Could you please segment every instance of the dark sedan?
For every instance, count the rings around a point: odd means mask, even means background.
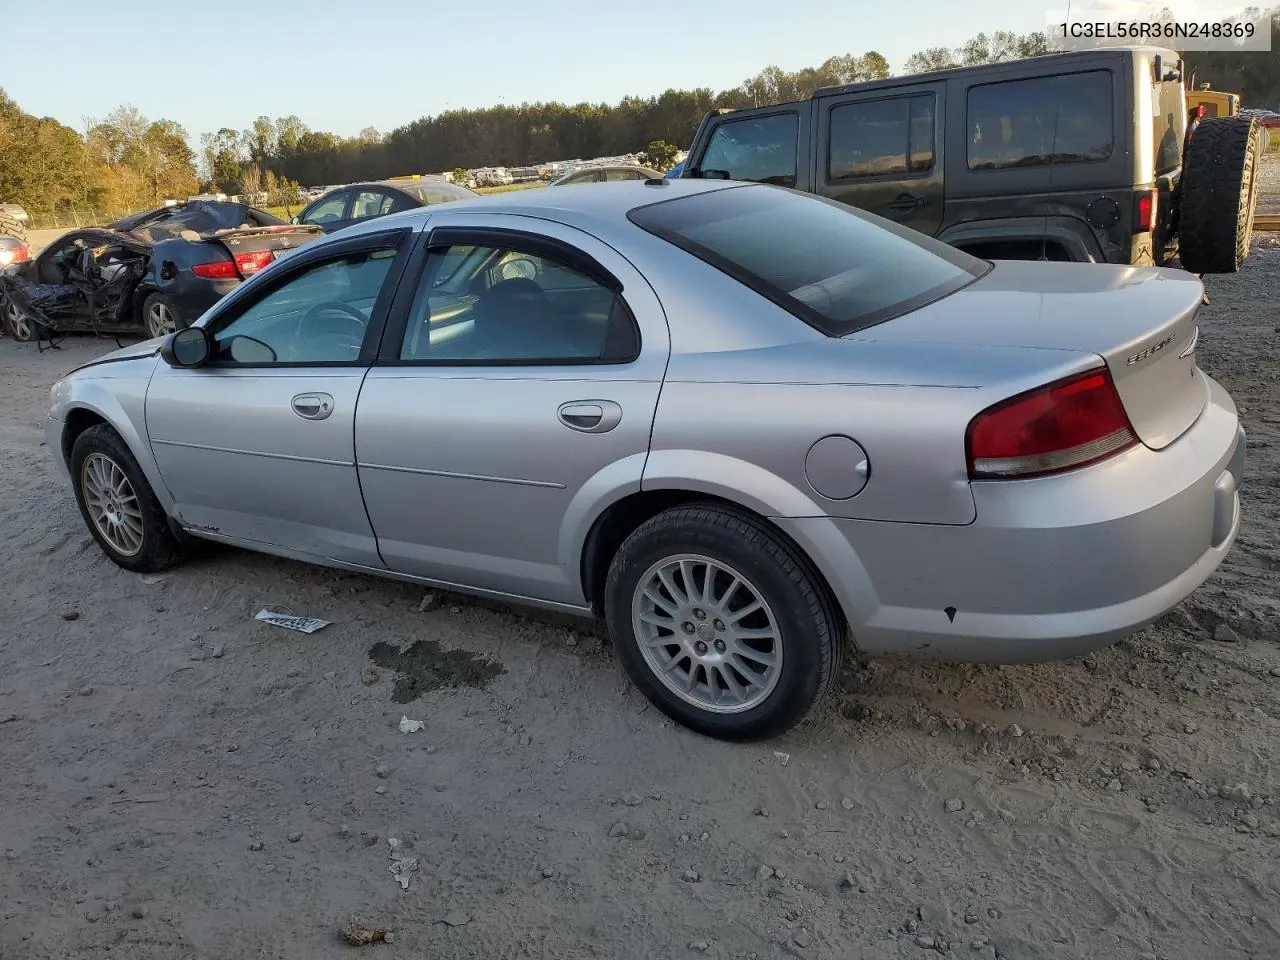
[[[290,225],[260,210],[239,203],[194,201],[126,217],[103,227],[70,231],[47,246],[36,258],[0,271],[0,299],[6,331],[17,340],[49,339],[58,333],[87,332],[110,334],[143,333],[154,338],[190,324],[228,292],[278,258],[323,235],[317,227]]]
[[[419,207],[477,197],[477,193],[439,177],[421,177],[359,183],[338,188],[325,194],[306,207],[294,222],[300,224],[320,226],[327,234],[358,222]]]

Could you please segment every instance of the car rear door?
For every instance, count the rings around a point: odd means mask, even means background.
[[[638,491],[670,342],[664,314],[646,281],[624,257],[597,238],[567,226],[519,217],[471,214],[436,214],[421,266],[411,268],[381,352],[362,389],[355,430],[360,483],[382,557],[389,568],[437,581],[556,603],[583,603],[579,564],[582,537],[605,493]]]
[[[942,161],[945,82],[936,82],[821,97],[815,100],[817,116],[814,148],[816,193],[890,219],[929,235],[935,235],[942,223],[944,194]]]
[[[300,251],[258,282],[231,296],[201,321],[218,345],[216,359],[204,366],[187,370],[160,364],[150,382],[146,400],[146,424],[155,459],[182,524],[213,538],[369,566],[380,566],[375,540],[364,508],[355,467],[353,435],[357,397],[377,345],[395,286],[409,255],[413,232],[405,228],[358,236]]]

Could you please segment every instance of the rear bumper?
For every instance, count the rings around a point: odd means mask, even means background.
[[[1160,617],[1205,581],[1229,551],[1239,527],[1245,440],[1233,403],[1222,387],[1207,378],[1210,399],[1193,427],[1160,452],[1139,446],[1108,462],[1058,476],[1021,481],[993,481],[972,483],[977,510],[975,523],[954,527],[814,518],[776,521],[813,556],[843,605],[858,647],[869,652],[903,652],[946,659],[985,662],[1024,662],[1059,659],[1082,654],[1116,641]]]

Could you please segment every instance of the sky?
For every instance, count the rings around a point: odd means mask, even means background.
[[[54,17],[45,0],[4,3],[0,23],[0,86],[26,111],[84,130],[85,118],[100,117],[122,103],[131,103],[150,119],[171,119],[183,125],[192,141],[220,127],[247,128],[256,117],[298,115],[309,128],[351,136],[370,125],[383,132],[446,109],[541,101],[614,103],[626,95],[649,96],[670,88],[731,88],[772,63],[788,71],[817,65],[831,55],[879,50],[897,72],[911,53],[932,46],[955,47],[979,31],[1044,29],[1047,7],[1065,6],[1065,0],[842,0],[697,0],[675,3],[580,0],[432,4],[421,0],[281,0],[219,3],[202,0],[57,0]]]

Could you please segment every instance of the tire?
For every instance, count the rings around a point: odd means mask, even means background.
[[[826,589],[803,556],[764,523],[747,514],[709,504],[671,508],[646,521],[626,539],[611,562],[604,593],[604,619],[624,670],[651,702],[670,718],[700,733],[725,740],[760,740],[779,736],[804,719],[829,688],[839,669],[844,643],[844,622]],[[704,600],[707,574],[713,564],[717,571],[712,579],[712,601]],[[681,604],[686,576],[699,596]],[[752,595],[760,605],[756,612],[740,613],[753,605]],[[743,637],[743,630],[754,630],[759,636]],[[728,587],[736,576],[741,585]],[[772,666],[762,659],[773,654]]]
[[[38,339],[38,329],[35,323],[13,303],[6,299],[0,304],[0,308],[3,312],[3,324],[4,332],[18,342],[32,342]]]
[[[0,212],[0,236],[12,237],[23,243],[27,243],[27,227],[22,221],[8,214]]]
[[[188,325],[178,310],[170,300],[161,294],[153,293],[143,301],[141,322],[149,337],[154,338],[164,336]]]
[[[76,501],[87,527],[107,557],[125,569],[138,572],[155,572],[168,568],[182,559],[185,551],[169,526],[168,517],[155,496],[136,460],[119,434],[105,423],[87,429],[78,436],[72,447],[70,465]],[[109,485],[120,490],[114,497],[97,495]],[[113,522],[106,514],[121,518],[130,517],[133,522]],[[103,506],[91,505],[90,497]],[[120,489],[120,477],[126,485]]]
[[[1256,132],[1257,122],[1251,118],[1227,117],[1201,120],[1186,147],[1180,188],[1179,239],[1180,260],[1184,269],[1199,274],[1236,272],[1247,257],[1250,247],[1258,184],[1256,174],[1259,139]]]

